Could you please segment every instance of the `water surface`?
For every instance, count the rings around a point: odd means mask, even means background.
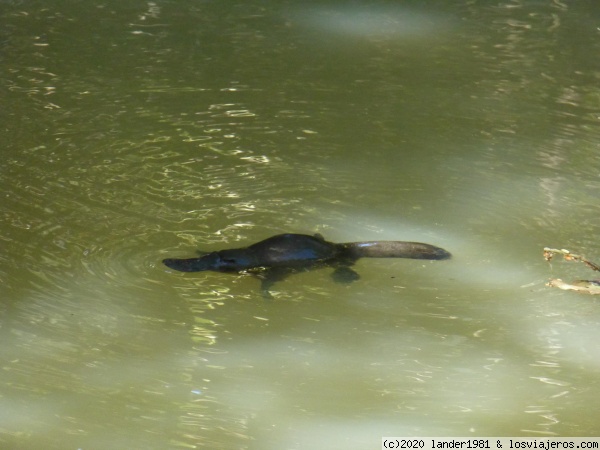
[[[547,278],[594,278],[584,265],[542,259],[543,246],[571,249],[597,261],[600,120],[598,42],[599,7],[592,1],[562,2],[404,2],[128,2],[81,3],[4,1],[0,14],[1,87],[0,138],[4,157],[0,166],[1,316],[0,441],[6,448],[84,448],[361,449],[379,447],[381,436],[598,436],[599,302],[592,297],[547,288]],[[295,275],[275,286],[272,302],[261,298],[258,280],[241,275],[175,273],[160,264],[162,257],[193,257],[196,251],[244,246],[281,232],[319,233],[336,242],[383,239],[424,241],[447,248],[455,256],[448,262],[362,259],[355,267],[362,277],[351,285],[335,284],[328,269]]]

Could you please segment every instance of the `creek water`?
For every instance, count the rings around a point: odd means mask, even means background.
[[[269,449],[379,449],[381,436],[597,436],[600,431],[600,305],[596,298],[546,287],[548,278],[594,278],[583,264],[543,260],[542,247],[565,248],[599,261],[600,115],[600,5],[593,1],[441,1],[423,2],[129,1],[76,2],[4,0],[0,7],[1,90],[0,235],[0,356],[0,443],[3,448],[54,449],[144,448]],[[242,275],[173,272],[160,263],[165,257],[193,257],[197,252],[244,246],[282,232],[319,233],[336,242],[386,239],[421,241],[444,247],[454,254],[450,261],[362,259],[354,266],[361,278],[350,284],[335,284],[328,269],[299,273],[275,285],[271,301],[262,298],[257,279]]]

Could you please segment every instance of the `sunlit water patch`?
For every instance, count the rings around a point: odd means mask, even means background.
[[[436,12],[421,11],[417,9],[403,6],[373,5],[366,7],[354,5],[347,5],[339,8],[323,6],[319,7],[308,5],[301,9],[299,8],[291,13],[291,18],[298,21],[304,25],[318,29],[322,32],[336,34],[343,36],[353,36],[365,38],[396,38],[403,39],[420,38],[438,35],[445,32],[452,24],[452,20],[448,17]]]
[[[2,369],[0,443],[8,448],[245,448],[372,447],[384,435],[592,435],[598,422],[588,407],[598,401],[597,299],[545,287],[547,277],[594,277],[585,267],[541,258],[543,245],[570,249],[597,261],[597,86],[595,9],[591,4],[443,2],[436,6],[295,6],[210,2],[80,4],[74,9],[49,0],[42,9],[4,1],[0,42],[6,64],[1,132],[4,156],[0,173],[0,243]],[[445,247],[455,256],[449,261],[361,260],[354,267],[361,278],[348,285],[333,282],[330,269],[299,273],[277,284],[269,302],[261,296],[259,281],[250,276],[215,273],[174,273],[160,263],[164,257],[194,257],[198,251],[244,246],[280,232],[319,232],[334,242],[380,239],[418,240]]]

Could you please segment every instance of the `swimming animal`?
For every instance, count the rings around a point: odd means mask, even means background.
[[[264,296],[270,296],[269,290],[275,282],[282,280],[291,273],[326,266],[335,267],[333,279],[340,282],[349,282],[358,279],[359,275],[350,268],[360,257],[383,258],[404,258],[434,260],[450,259],[451,254],[443,249],[426,243],[398,241],[378,241],[339,243],[328,242],[321,235],[289,234],[280,234],[243,248],[229,249],[207,253],[203,252],[201,257],[186,259],[165,259],[161,261],[169,268],[184,272],[213,271],[235,273],[250,273],[262,280],[261,288]]]

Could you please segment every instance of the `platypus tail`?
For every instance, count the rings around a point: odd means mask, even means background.
[[[355,259],[363,257],[386,258],[405,258],[416,259],[439,260],[448,259],[452,256],[449,252],[439,247],[428,244],[416,242],[394,241],[373,241],[371,242],[355,242],[339,244],[348,257]]]

